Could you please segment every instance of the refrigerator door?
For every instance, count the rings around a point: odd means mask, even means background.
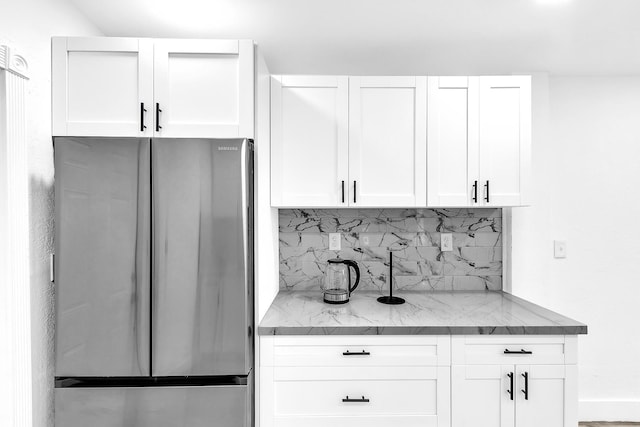
[[[55,425],[62,427],[237,427],[249,427],[249,409],[248,389],[246,385],[225,386],[171,387],[123,387],[101,388],[59,388],[55,390]]]
[[[55,336],[56,356],[55,376],[142,376],[150,373],[150,140],[131,138],[85,138],[55,137],[55,240],[56,332]]]
[[[157,376],[227,375],[247,375],[251,366],[252,308],[252,250],[251,209],[248,203],[251,198],[252,170],[251,147],[247,140],[169,139],[153,139],[152,148],[153,237],[152,334],[152,375]]]

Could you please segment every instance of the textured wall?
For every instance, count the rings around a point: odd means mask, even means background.
[[[32,330],[33,396],[33,427],[53,426],[53,342],[54,324],[53,287],[49,281],[49,254],[53,252],[53,179],[54,175],[51,136],[50,37],[56,35],[100,35],[100,31],[90,22],[68,0],[22,0],[2,2],[0,9],[0,41],[17,49],[28,60],[30,80],[27,85],[27,109],[29,180],[30,265]]]
[[[314,210],[279,210],[280,270],[280,288],[298,290],[319,289],[328,259],[339,257],[357,261],[362,273],[360,285],[362,289],[385,291],[388,287],[389,251],[394,253],[394,288],[409,290],[502,290],[502,221],[500,209],[357,209]],[[440,248],[440,236],[442,232],[453,233],[454,251],[442,252]],[[329,251],[329,233],[342,232],[342,251]]]

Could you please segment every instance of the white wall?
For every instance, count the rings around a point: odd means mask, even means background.
[[[579,338],[580,420],[617,420],[640,421],[640,282],[635,268],[640,266],[640,247],[638,243],[640,212],[640,77],[550,77],[548,83],[543,75],[534,78],[533,207],[513,210],[512,293],[588,324],[589,334]],[[553,259],[553,240],[566,240],[568,257],[564,259]]]
[[[100,31],[66,0],[0,0],[0,43],[7,44],[20,51],[29,63],[27,110],[30,204],[30,248],[33,380],[33,427],[52,426],[53,404],[52,397],[53,375],[53,289],[49,282],[49,255],[53,250],[53,165],[51,135],[50,90],[50,37],[54,35],[100,35]]]

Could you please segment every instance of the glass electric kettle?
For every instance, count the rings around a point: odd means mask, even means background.
[[[322,288],[324,296],[324,302],[332,304],[341,304],[349,302],[350,294],[357,288],[360,278],[360,269],[355,261],[339,259],[329,259],[325,273],[324,282]],[[351,286],[351,267],[355,270],[356,277],[353,286]]]

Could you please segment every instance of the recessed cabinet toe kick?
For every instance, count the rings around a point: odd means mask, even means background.
[[[260,427],[335,426],[469,427],[574,427],[577,423],[577,337],[573,335],[535,336],[408,336],[261,336]]]

